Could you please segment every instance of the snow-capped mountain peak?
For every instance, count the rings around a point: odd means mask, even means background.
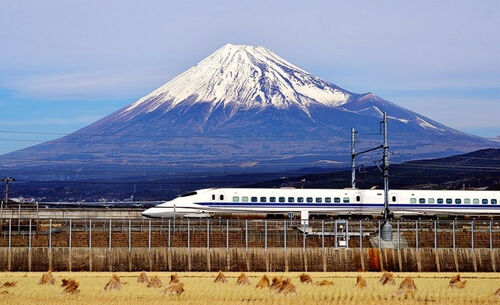
[[[70,135],[10,154],[0,160],[0,167],[12,169],[12,159],[19,168],[43,168],[46,172],[73,171],[78,175],[86,170],[90,178],[104,169],[112,171],[122,168],[128,176],[132,168],[144,173],[151,171],[156,175],[163,170],[168,173],[185,172],[201,173],[215,171],[240,170],[260,172],[279,171],[329,164],[343,164],[349,162],[351,126],[361,133],[358,149],[370,148],[381,140],[372,134],[377,131],[383,112],[388,112],[391,150],[395,152],[392,162],[420,158],[438,157],[481,148],[498,146],[497,142],[465,134],[383,99],[372,93],[355,94],[327,82],[289,63],[266,48],[227,44],[196,65],[138,101]],[[55,165],[47,165],[47,160],[64,161]]]
[[[158,109],[170,110],[180,104],[191,103],[212,103],[212,109],[221,104],[225,107],[230,104],[236,109],[244,109],[273,107],[277,109],[282,109],[295,105],[308,113],[308,106],[315,103],[333,107],[339,106],[347,102],[351,93],[311,74],[288,62],[268,49],[260,46],[238,45],[226,44],[199,63],[139,100],[122,111],[121,115],[133,115],[152,112]]]

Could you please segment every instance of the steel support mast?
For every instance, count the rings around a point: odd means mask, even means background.
[[[360,152],[356,152],[355,145],[356,135],[357,131],[353,128],[351,128],[351,184],[352,188],[356,188],[356,156],[379,149],[383,149],[382,168],[381,170],[383,174],[384,186],[384,223],[381,229],[381,238],[385,241],[392,241],[392,227],[389,221],[390,217],[389,198],[389,163],[388,126],[387,113],[383,112],[383,119],[380,123],[383,129],[383,144]]]
[[[351,128],[351,185],[353,189],[356,188],[356,162],[355,157],[356,159],[355,142],[356,133],[357,131],[353,128]]]
[[[387,113],[384,111],[382,125],[383,123],[383,135],[384,139],[383,144],[383,168],[384,190],[384,224],[382,228],[382,239],[386,241],[392,241],[392,227],[389,221],[390,214],[389,203],[389,163],[388,159],[389,155],[388,136],[388,128]]]

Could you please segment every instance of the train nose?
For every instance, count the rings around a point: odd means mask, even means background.
[[[149,218],[157,218],[162,217],[162,210],[158,208],[152,207],[154,208],[150,208],[142,212],[142,216]]]

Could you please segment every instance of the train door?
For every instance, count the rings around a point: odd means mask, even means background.
[[[226,200],[226,197],[224,192],[217,192],[216,199],[218,201],[222,202]]]
[[[363,203],[362,205],[364,199],[362,195],[362,192],[356,191],[353,198],[354,202],[354,204],[353,209],[356,210],[357,213],[363,213],[363,207],[364,209]]]

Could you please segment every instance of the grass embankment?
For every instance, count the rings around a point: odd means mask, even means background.
[[[450,278],[456,274],[444,273],[394,273],[395,285],[382,286],[379,282],[380,273],[309,273],[315,283],[324,280],[332,281],[334,286],[319,286],[314,284],[302,284],[299,279],[299,273],[267,273],[270,280],[275,276],[289,277],[296,288],[296,295],[281,295],[268,288],[262,289],[254,288],[258,281],[265,273],[246,273],[251,283],[250,285],[236,286],[236,281],[240,273],[225,273],[228,283],[213,283],[216,273],[178,273],[180,280],[184,285],[185,292],[179,296],[161,294],[162,288],[147,288],[147,283],[137,283],[138,273],[117,273],[123,285],[119,291],[105,291],[104,287],[111,277],[111,273],[102,272],[98,273],[77,272],[73,273],[53,273],[56,278],[56,285],[39,285],[43,273],[0,273],[0,286],[5,282],[17,281],[16,287],[0,288],[0,304],[45,304],[124,304],[128,305],[181,304],[206,304],[210,305],[255,304],[378,304],[388,305],[395,304],[500,304],[500,297],[495,297],[494,293],[500,286],[500,273],[461,273],[462,280],[468,280],[464,289],[452,289],[448,288]],[[418,289],[416,293],[406,299],[396,296],[395,291],[406,276],[412,276]],[[61,282],[62,278],[73,278],[79,282],[79,293],[74,295],[62,294]],[[157,275],[166,287],[170,279],[170,273],[151,272],[147,273],[149,277]],[[367,288],[361,290],[354,288],[358,274],[367,280]]]

